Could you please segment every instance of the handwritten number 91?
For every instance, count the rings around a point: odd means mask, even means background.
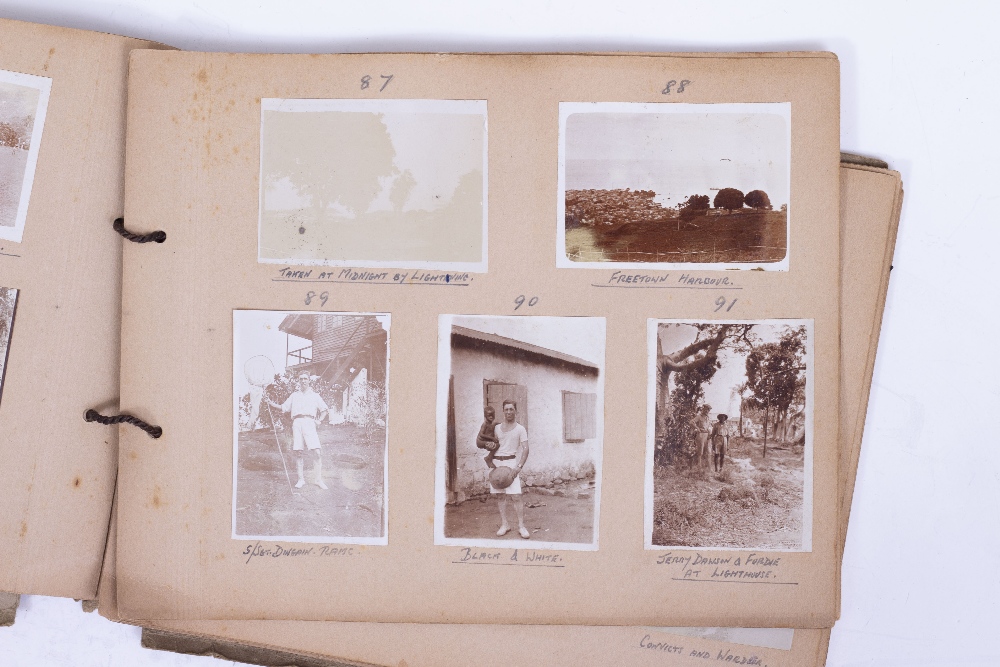
[[[525,304],[526,300],[525,295],[519,295],[514,301],[516,305],[514,309],[515,311]],[[527,306],[532,307],[536,305],[539,299],[536,295],[527,300]]]
[[[734,306],[738,299],[733,299],[732,301],[728,301],[724,296],[719,296],[715,301],[716,308],[715,308],[714,312],[718,312],[724,307],[728,305],[729,306],[725,308],[725,312],[729,312]]]
[[[324,307],[326,304],[329,297],[329,292],[325,291],[317,295],[315,291],[309,291],[306,295],[305,301],[305,305],[311,305],[313,300],[318,297],[320,301],[320,307]]]

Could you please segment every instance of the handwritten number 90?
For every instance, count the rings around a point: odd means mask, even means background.
[[[320,301],[320,307],[324,307],[326,304],[329,297],[329,291],[324,291],[318,295],[313,291],[309,291],[306,295],[305,301],[305,305],[311,305],[313,300],[318,297]]]
[[[516,305],[514,310],[518,309],[524,304],[526,299],[525,295],[519,295],[514,301]],[[527,307],[532,307],[536,305],[539,299],[537,296],[532,296],[527,302]]]
[[[724,296],[719,296],[715,301],[716,308],[715,308],[714,312],[719,312],[728,302],[728,307],[725,308],[725,312],[729,312],[733,307],[738,300],[734,298],[732,301],[728,301]]]

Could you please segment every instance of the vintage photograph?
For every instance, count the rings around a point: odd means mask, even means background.
[[[262,99],[261,104],[261,156],[259,222],[259,262],[343,266],[414,268],[482,272],[487,269],[487,102],[471,100],[386,100]]]
[[[646,548],[750,549],[776,551],[811,551],[812,514],[812,378],[812,320],[710,321],[649,320],[649,367],[645,520]]]
[[[387,433],[390,318],[388,314],[292,312],[234,310],[234,445],[233,538],[379,545],[387,543]]]
[[[34,175],[51,83],[50,78],[0,70],[0,240],[21,242]]]
[[[2,401],[4,380],[6,371],[9,348],[13,325],[18,293],[18,289],[0,287],[0,399]]]
[[[701,104],[672,103],[560,103],[559,188],[557,223],[557,266],[568,268],[660,268],[788,270],[790,162],[790,104],[781,103]]]
[[[435,511],[435,543],[460,546],[515,547],[597,550],[604,412],[605,319],[587,317],[513,317],[441,315],[439,319],[436,506]]]

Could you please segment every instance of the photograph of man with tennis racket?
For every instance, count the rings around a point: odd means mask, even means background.
[[[386,544],[387,401],[389,316],[380,314],[261,311],[234,311],[234,466],[233,537],[359,544]]]
[[[435,509],[435,544],[463,546],[596,550],[600,499],[603,434],[605,319],[592,317],[496,316],[441,315],[439,319],[436,504]]]

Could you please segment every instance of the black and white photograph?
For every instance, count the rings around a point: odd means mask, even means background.
[[[233,538],[279,539],[290,542],[326,542],[356,544],[387,544],[387,434],[390,318],[388,314],[294,312],[234,310],[234,411]]]
[[[606,103],[560,103],[559,188],[557,226],[557,266],[564,268],[727,269],[788,270],[790,173],[790,104],[784,103],[692,104],[682,103]]]
[[[604,411],[605,319],[590,317],[574,317],[441,315],[439,322],[435,544],[463,546],[597,550],[598,538]]]
[[[0,287],[0,399],[2,401],[4,380],[6,371],[8,357],[18,293],[18,289]]]
[[[25,223],[51,84],[51,78],[0,70],[0,240],[21,242]]]
[[[487,121],[485,100],[323,99],[266,99],[261,100],[261,143],[259,261],[266,263],[371,267],[417,268],[485,272],[487,263]]]
[[[811,551],[812,495],[813,334],[810,320],[710,321],[648,320],[649,356],[645,524],[646,548],[749,549],[775,551]]]

